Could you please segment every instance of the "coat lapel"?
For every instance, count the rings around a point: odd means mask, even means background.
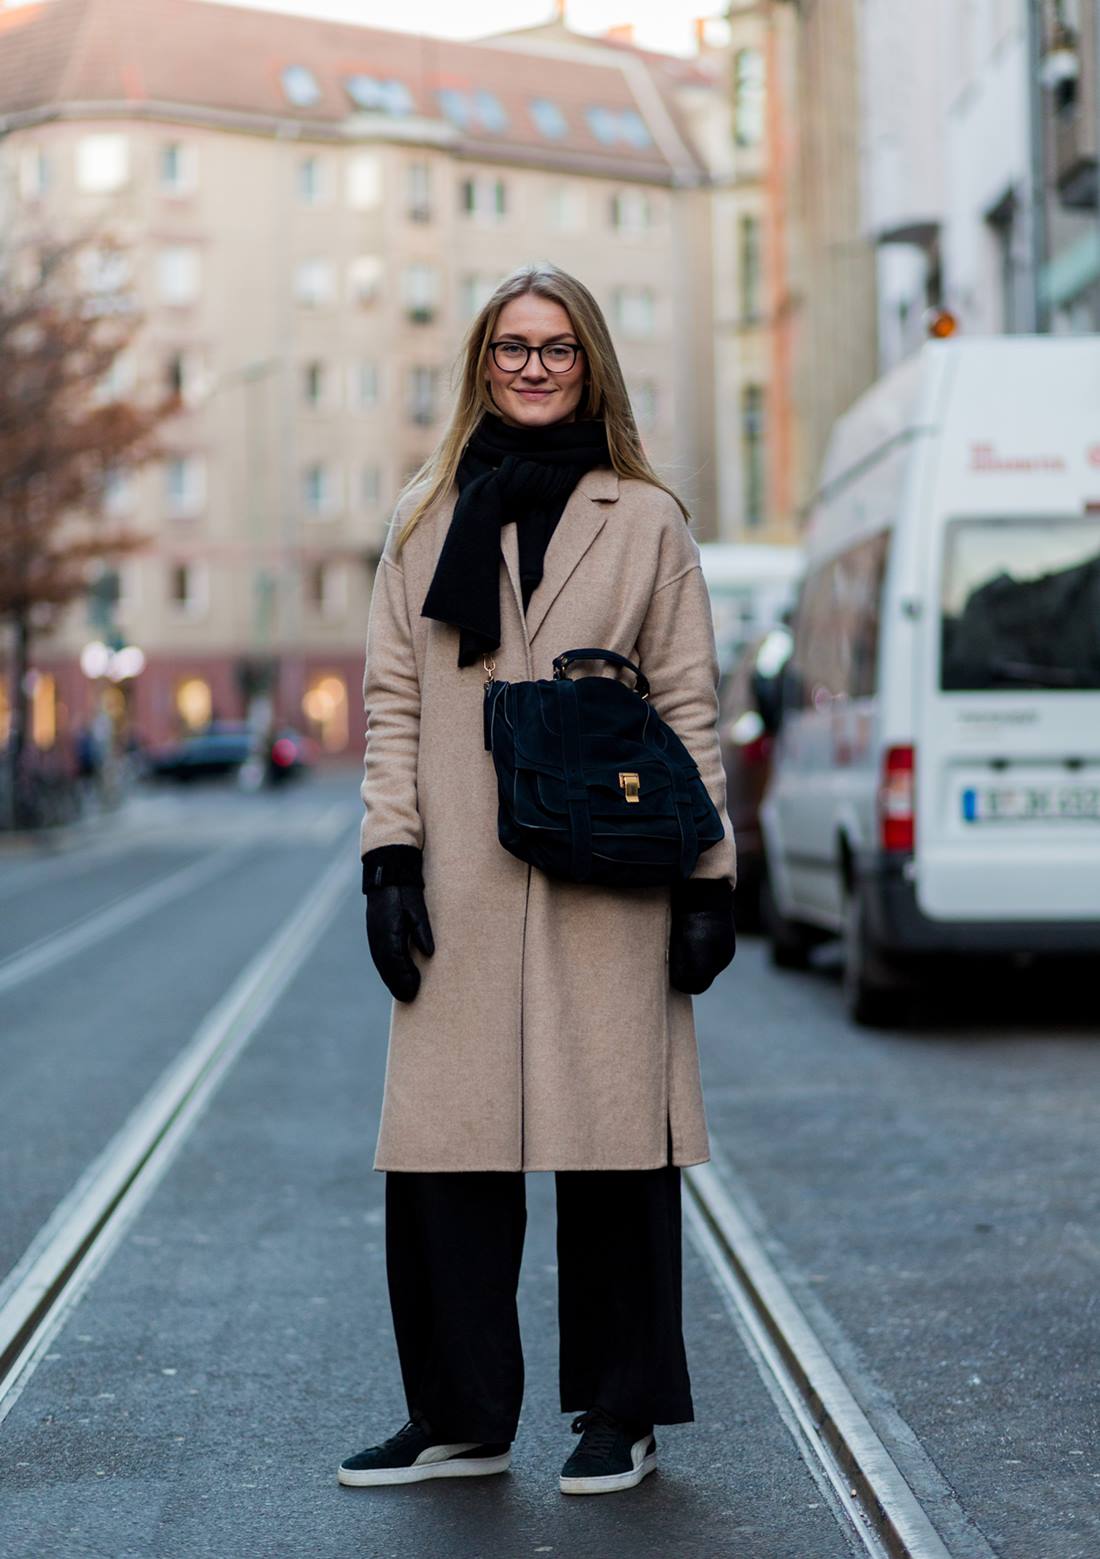
[[[619,477],[612,469],[598,468],[585,473],[577,483],[553,532],[545,553],[542,578],[532,594],[525,616],[525,624],[528,641],[533,641],[549,609],[606,522],[609,505],[617,501],[619,494]],[[515,526],[506,526],[502,534],[510,537],[511,546],[505,552],[518,603],[522,604],[518,565],[518,545]]]

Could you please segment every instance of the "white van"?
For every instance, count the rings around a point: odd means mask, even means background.
[[[1100,952],[1100,337],[1019,337],[933,342],[871,389],[836,426],[806,535],[806,572],[796,611],[793,652],[784,680],[773,772],[761,813],[769,877],[766,907],[776,962],[796,965],[825,934],[844,937],[848,1007],[857,1022],[890,1021],[918,954]]]

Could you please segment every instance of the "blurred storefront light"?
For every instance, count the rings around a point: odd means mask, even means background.
[[[347,694],[343,679],[339,675],[328,673],[314,679],[303,696],[302,707],[306,717],[319,728],[322,745],[327,751],[339,751],[346,747],[348,736]]]

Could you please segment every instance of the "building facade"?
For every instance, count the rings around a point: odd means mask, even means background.
[[[333,755],[362,751],[359,686],[371,578],[396,493],[440,437],[462,333],[500,276],[521,262],[548,257],[583,277],[607,311],[650,458],[688,499],[701,537],[716,531],[709,379],[683,344],[710,340],[709,284],[697,286],[696,264],[707,235],[706,170],[682,127],[671,91],[636,51],[549,51],[509,42],[467,45],[188,0],[50,0],[7,15],[0,39],[0,165],[14,238],[87,236],[86,289],[122,289],[144,321],[134,349],[114,372],[119,396],[177,387],[185,409],[163,431],[167,458],[116,484],[111,511],[151,536],[148,549],[120,563],[115,626],[146,655],[145,671],[125,685],[126,719],[147,741],[163,740],[215,717],[240,717],[259,695]],[[81,602],[36,649],[36,663],[57,704],[47,724],[61,734],[88,719],[104,689],[82,677],[78,653],[95,631]]]

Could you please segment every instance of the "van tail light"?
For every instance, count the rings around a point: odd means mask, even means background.
[[[880,845],[883,851],[894,853],[911,853],[914,848],[915,772],[915,751],[912,745],[888,747],[884,756],[881,783],[878,798]]]

